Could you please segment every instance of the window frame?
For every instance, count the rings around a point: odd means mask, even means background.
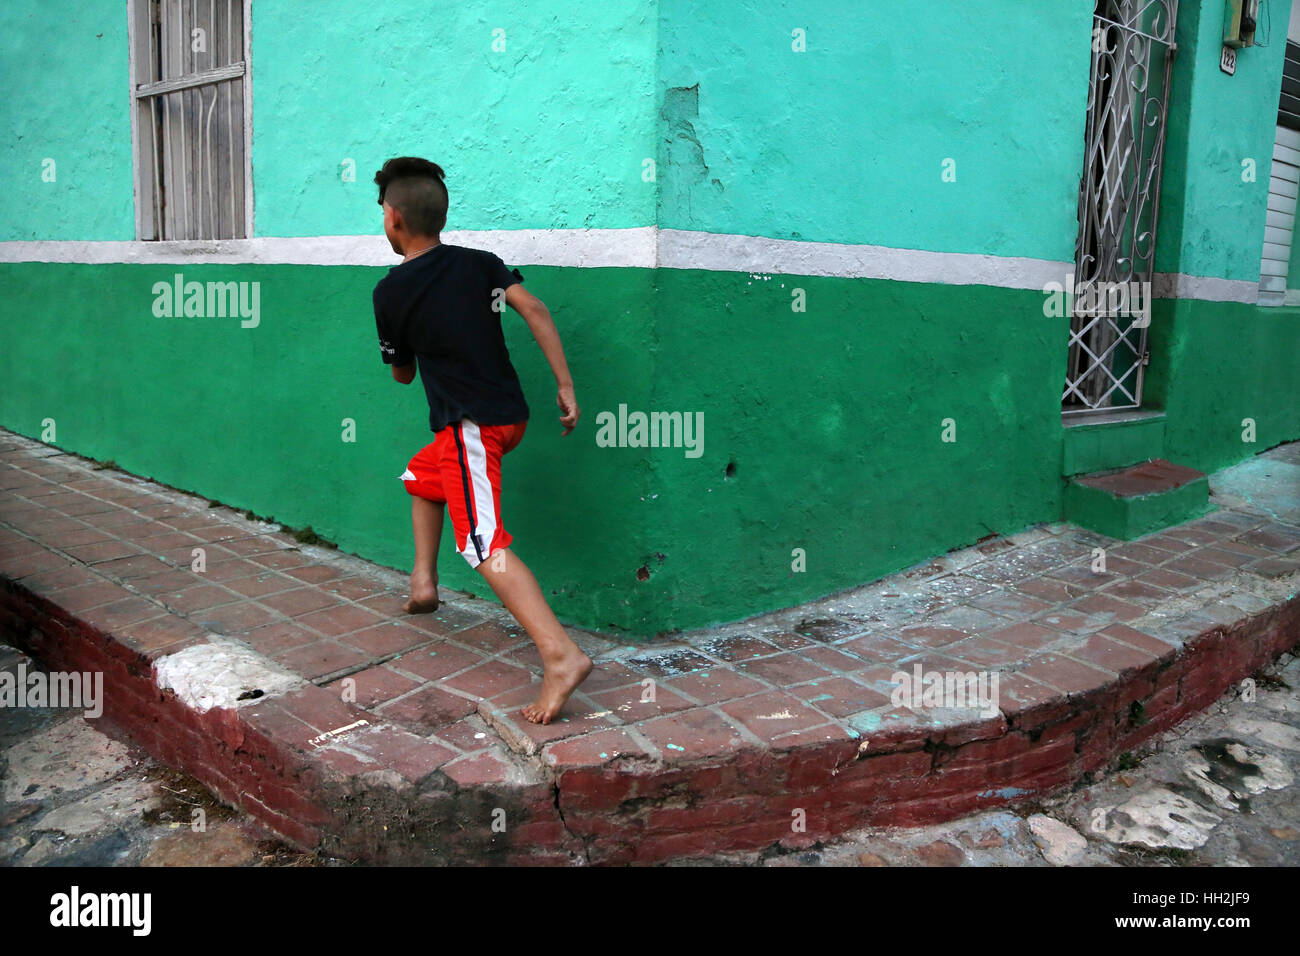
[[[135,241],[192,244],[242,242],[254,237],[254,212],[252,170],[252,61],[251,56],[252,0],[235,0],[242,5],[242,113],[243,161],[243,238],[160,239],[162,224],[154,219],[154,136],[149,124],[140,122],[143,115],[149,111],[148,100],[137,96],[138,87],[149,80],[139,79],[152,73],[142,68],[146,61],[141,57],[151,57],[151,11],[155,0],[128,0],[128,95],[132,144]]]

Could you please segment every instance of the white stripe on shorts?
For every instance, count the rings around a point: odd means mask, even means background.
[[[488,558],[491,543],[497,529],[495,503],[493,497],[493,491],[487,471],[487,456],[482,440],[479,425],[468,419],[463,419],[461,431],[470,479],[472,484],[475,509],[474,526],[482,546],[484,559]],[[468,536],[460,552],[474,567],[480,562],[473,542]]]

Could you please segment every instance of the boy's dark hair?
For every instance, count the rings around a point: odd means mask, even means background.
[[[446,223],[449,199],[443,179],[443,170],[436,164],[419,157],[396,157],[388,160],[376,174],[374,180],[379,188],[379,204],[386,202],[401,213],[410,231],[415,235],[434,236],[441,232]]]

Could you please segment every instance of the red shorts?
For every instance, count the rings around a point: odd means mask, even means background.
[[[523,437],[527,421],[503,426],[477,424],[468,418],[437,431],[434,440],[411,459],[404,474],[400,476],[409,494],[447,505],[451,518],[457,550],[474,568],[496,551],[509,546],[512,540],[502,523],[500,500],[501,457],[516,446]]]

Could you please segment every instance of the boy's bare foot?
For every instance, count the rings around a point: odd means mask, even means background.
[[[560,711],[574,690],[583,682],[593,669],[593,663],[588,656],[575,648],[575,652],[557,661],[547,662],[544,666],[544,673],[541,692],[535,701],[521,708],[520,713],[532,723],[548,724]]]
[[[439,606],[436,577],[419,575],[413,573],[411,577],[411,596],[403,606],[405,612],[411,614],[429,613],[435,611]]]

